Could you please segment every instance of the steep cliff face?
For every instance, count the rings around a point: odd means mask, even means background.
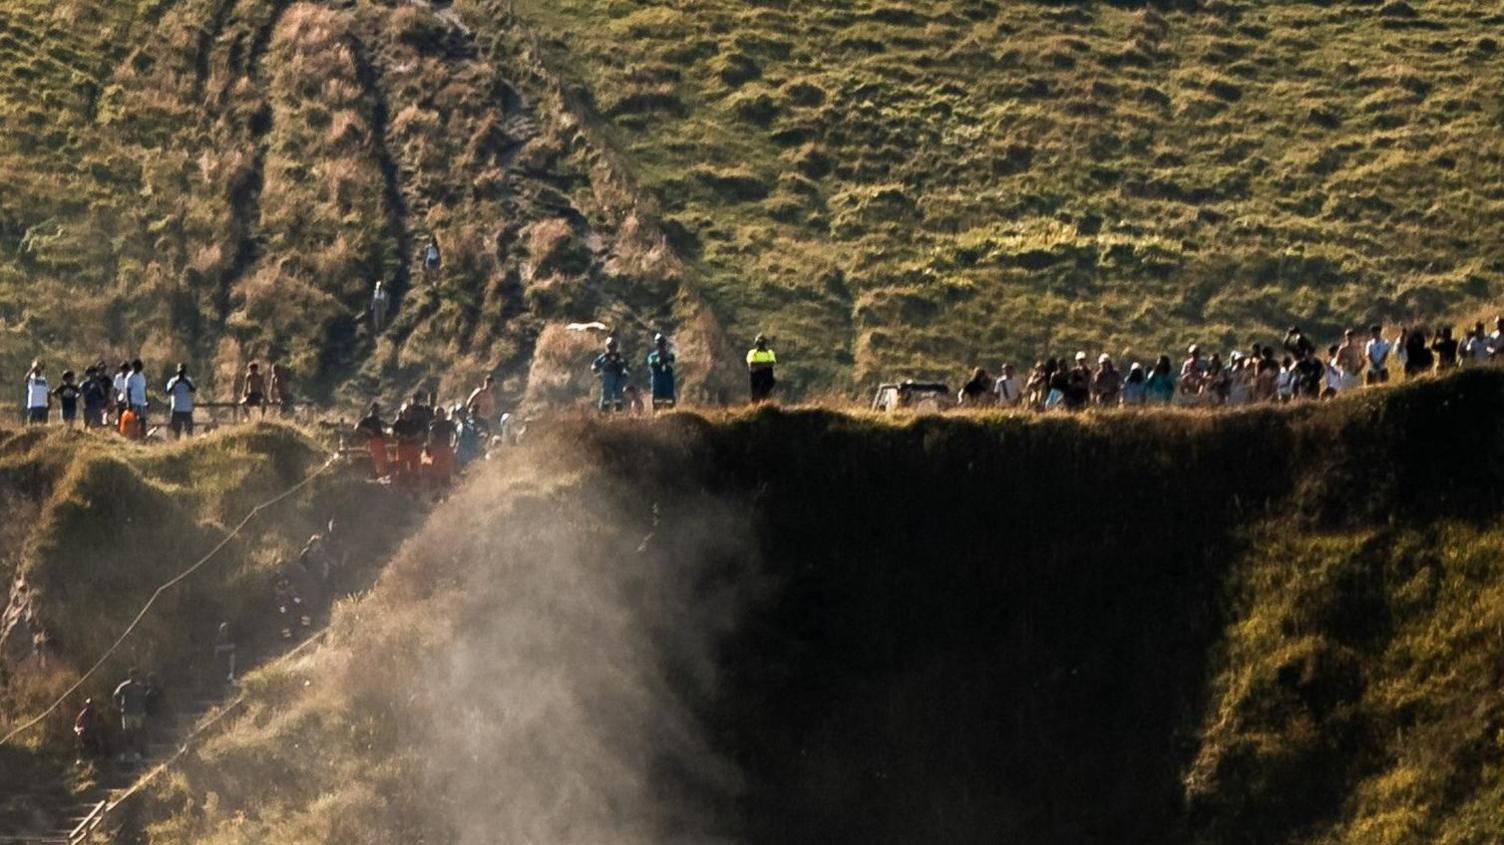
[[[316,830],[364,842],[435,841],[866,841],[1239,842],[1480,841],[1499,825],[1484,809],[1499,788],[1497,683],[1500,516],[1504,382],[1489,371],[1323,405],[1218,416],[1112,415],[1096,418],[926,418],[899,425],[820,412],[767,411],[715,421],[682,415],[655,423],[569,426],[468,485],[392,563],[371,596],[344,609],[330,644],[309,660],[252,679],[249,714],[202,748],[156,796],[148,828],[160,842],[293,841]]]

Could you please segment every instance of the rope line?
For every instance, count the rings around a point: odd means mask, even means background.
[[[93,674],[98,671],[138,626],[159,597],[203,567],[239,535],[258,514],[292,496],[331,468],[340,457],[334,454],[323,465],[287,490],[272,498],[255,506],[239,523],[206,554],[193,564],[157,588],[125,629],[103,655],[50,705],[31,719],[13,729],[0,740],[0,744],[9,744],[14,738],[35,726],[58,709],[68,698],[78,691]]]

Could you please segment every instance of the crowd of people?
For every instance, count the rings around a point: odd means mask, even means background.
[[[1280,345],[1252,343],[1247,351],[1207,354],[1193,343],[1177,366],[1168,355],[1161,355],[1148,366],[1135,360],[1124,369],[1108,354],[1099,354],[1094,365],[1085,351],[1076,352],[1073,359],[1051,358],[1035,362],[1027,377],[1022,379],[1012,364],[1004,364],[996,377],[978,366],[956,396],[959,405],[1016,407],[1038,409],[1080,409],[1090,406],[1137,406],[1168,405],[1210,407],[1328,398],[1369,385],[1388,383],[1396,370],[1410,376],[1504,360],[1504,317],[1499,317],[1491,333],[1478,321],[1460,341],[1448,326],[1431,333],[1423,328],[1401,326],[1391,338],[1381,325],[1372,325],[1365,336],[1349,328],[1340,341],[1321,350],[1300,328],[1291,326]]]
[[[677,358],[666,335],[659,333],[654,336],[652,349],[646,357],[650,406],[643,402],[640,389],[631,382],[631,367],[614,336],[606,338],[604,351],[592,361],[591,369],[601,384],[597,406],[603,412],[641,414],[650,407],[655,412],[676,407],[679,400],[676,372]],[[776,386],[775,369],[778,360],[765,335],[758,334],[746,355],[749,395],[752,404],[759,404],[770,400]]]
[[[500,412],[494,376],[487,374],[465,400],[447,405],[438,401],[436,393],[416,392],[402,404],[389,423],[379,400],[371,402],[366,415],[355,425],[355,432],[364,442],[372,463],[372,478],[379,480],[389,480],[410,490],[427,489],[440,493],[449,487],[454,477],[486,454],[490,446],[507,440],[511,435],[511,416]]]
[[[143,439],[149,434],[150,391],[143,361],[138,358],[121,363],[114,371],[102,360],[85,368],[81,379],[73,369],[65,370],[56,386],[49,380],[43,361],[34,361],[25,376],[24,422],[28,425],[47,425],[56,406],[62,424],[90,429],[112,429],[128,439]],[[281,364],[272,364],[269,375],[262,372],[259,362],[251,361],[241,379],[236,403],[248,413],[264,415],[270,408],[290,417],[295,407],[291,372]],[[185,364],[180,363],[164,384],[169,427],[174,437],[193,436],[198,389]]]

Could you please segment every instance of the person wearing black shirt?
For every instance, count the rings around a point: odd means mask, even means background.
[[[1436,355],[1436,365],[1439,372],[1455,368],[1458,363],[1458,354],[1459,342],[1452,337],[1452,331],[1450,327],[1442,327],[1431,346]]]
[[[63,383],[53,390],[53,396],[58,399],[63,423],[68,426],[72,426],[77,416],[77,410],[78,400],[82,392],[79,386],[75,382],[75,374],[73,370],[68,370],[63,373]]]
[[[381,416],[381,407],[379,402],[372,402],[368,414],[360,420],[356,426],[356,433],[366,438],[366,446],[372,460],[374,480],[386,477],[389,471],[386,426]]]
[[[397,453],[398,461],[396,471],[397,481],[408,486],[416,486],[419,479],[424,445],[428,435],[427,424],[419,419],[419,414],[413,406],[408,406],[401,411],[398,418],[393,424],[391,430],[397,441]]]

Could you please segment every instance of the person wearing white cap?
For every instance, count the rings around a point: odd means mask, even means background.
[[[1068,387],[1066,391],[1065,404],[1068,409],[1077,410],[1085,408],[1090,401],[1091,393],[1092,375],[1085,351],[1078,351],[1074,357],[1074,365],[1068,375]]]
[[[1097,405],[1105,407],[1113,407],[1119,404],[1120,395],[1122,387],[1122,378],[1121,374],[1114,365],[1109,355],[1104,353],[1098,356],[1098,368],[1093,379],[1093,396]]]
[[[1230,363],[1229,384],[1227,400],[1228,405],[1240,405],[1247,404],[1252,399],[1255,369],[1251,360],[1240,351],[1233,351],[1230,355]]]
[[[1131,365],[1122,387],[1121,393],[1122,405],[1130,407],[1144,406],[1147,401],[1147,391],[1146,374],[1141,363],[1135,362]]]

